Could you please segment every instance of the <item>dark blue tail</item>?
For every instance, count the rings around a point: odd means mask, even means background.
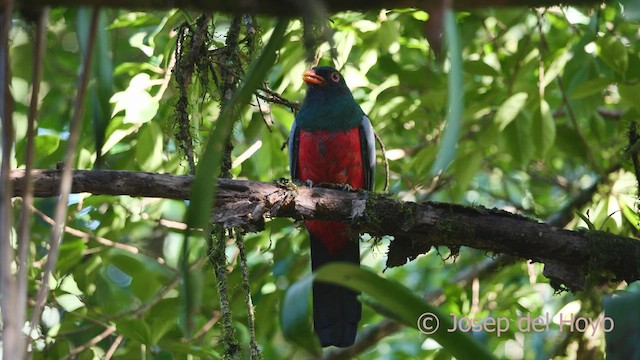
[[[356,336],[358,323],[361,317],[361,304],[357,299],[358,293],[343,287],[320,282],[313,282],[313,309],[314,329],[323,347],[329,346],[346,347],[353,345]],[[357,241],[349,241],[339,253],[330,255],[321,241],[311,234],[311,249],[312,271],[327,263],[337,261],[354,263],[359,265],[360,261],[359,245]]]

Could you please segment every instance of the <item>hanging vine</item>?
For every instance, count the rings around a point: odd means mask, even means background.
[[[220,108],[228,106],[245,72],[246,67],[252,58],[259,43],[259,33],[254,16],[247,14],[233,16],[223,46],[218,46],[214,39],[214,27],[210,25],[211,16],[203,14],[192,25],[186,22],[179,27],[176,48],[176,66],[174,70],[179,91],[179,95],[175,110],[177,130],[176,138],[187,160],[190,174],[195,172],[196,162],[192,130],[196,125],[191,115],[190,96],[191,83],[195,78],[200,84],[202,93],[198,95],[203,101],[209,99],[218,100]],[[223,358],[235,359],[241,356],[241,348],[236,338],[229,301],[228,265],[225,250],[229,239],[233,237],[239,250],[241,271],[248,316],[248,326],[250,333],[251,359],[262,359],[255,337],[255,318],[250,288],[246,252],[244,248],[242,232],[238,230],[226,229],[219,225],[212,224],[212,234],[209,240],[209,259],[212,265],[216,279],[221,311],[222,329]],[[225,139],[220,170],[220,177],[231,178],[233,139],[231,135]],[[235,123],[240,115],[234,108],[232,117]],[[188,251],[184,250],[182,255],[187,257]],[[185,273],[185,284],[189,275]],[[243,26],[245,31],[242,37]]]

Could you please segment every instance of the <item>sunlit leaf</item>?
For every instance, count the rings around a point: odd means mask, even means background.
[[[70,294],[63,294],[56,297],[56,301],[65,311],[70,312],[76,310],[85,306],[85,304],[80,300],[78,296]]]
[[[156,115],[159,105],[157,101],[151,96],[147,90],[151,86],[149,74],[142,73],[135,76],[131,81],[128,88],[125,91],[114,94],[110,101],[115,103],[113,113],[114,115],[124,110],[126,112],[122,123],[144,123],[150,121]]]
[[[522,109],[526,103],[528,97],[527,93],[520,92],[513,95],[503,102],[497,110],[495,117],[495,122],[498,124],[500,131],[504,130],[516,117]]]
[[[148,122],[138,134],[138,142],[136,148],[136,159],[142,170],[149,171],[153,171],[158,170],[163,162],[162,154],[163,144],[163,133],[159,126],[153,122]]]
[[[553,61],[545,71],[544,74],[541,85],[543,87],[547,87],[551,82],[556,80],[561,74],[567,62],[570,58],[571,54],[567,52],[562,52],[557,58],[553,60]]]
[[[43,134],[35,138],[35,152],[38,157],[45,157],[52,154],[58,149],[60,141],[60,137],[55,135]]]

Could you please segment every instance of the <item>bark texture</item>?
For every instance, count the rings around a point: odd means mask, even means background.
[[[457,252],[460,247],[466,246],[497,254],[505,254],[545,264],[545,274],[556,287],[565,287],[576,290],[603,281],[632,281],[640,279],[640,241],[598,231],[569,231],[500,210],[433,202],[419,203],[399,201],[388,196],[364,191],[347,191],[317,186],[310,188],[284,180],[273,183],[267,183],[245,180],[219,179],[213,220],[227,227],[244,227],[253,231],[262,231],[265,217],[288,217],[294,219],[322,219],[349,222],[355,231],[376,236],[393,235],[388,254],[387,265],[391,267],[399,266],[427,252],[434,246],[446,246]],[[122,195],[179,199],[189,199],[192,176],[104,170],[76,170],[73,174],[72,192],[108,195]],[[60,170],[34,170],[34,196],[39,197],[56,197],[60,179]],[[20,196],[24,188],[25,170],[13,170],[10,175],[14,186],[14,196]]]

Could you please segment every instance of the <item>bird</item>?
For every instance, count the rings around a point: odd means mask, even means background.
[[[375,136],[371,122],[354,98],[341,73],[329,66],[317,66],[303,72],[302,79],[307,85],[306,95],[292,125],[288,143],[289,149],[290,172],[292,179],[313,184],[325,183],[338,184],[347,188],[373,190],[375,167]],[[314,281],[312,289],[313,318],[314,330],[322,346],[348,347],[354,344],[362,309],[361,303],[357,299],[358,293],[344,287]],[[329,262],[347,262],[360,265],[359,243],[347,224],[341,222],[318,220],[305,220],[305,226],[310,236],[311,267],[313,271]]]

